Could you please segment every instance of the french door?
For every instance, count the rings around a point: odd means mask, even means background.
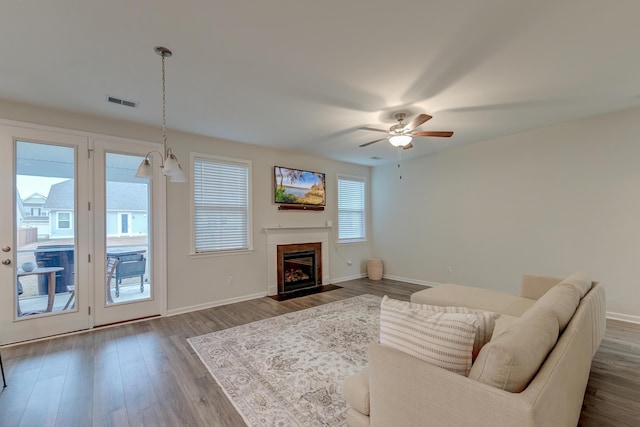
[[[134,178],[137,166],[154,144],[135,144],[96,138],[82,134],[11,122],[1,122],[0,129],[0,181],[4,183],[0,190],[0,344],[29,340],[162,313],[165,305],[164,288],[164,273],[155,266],[165,264],[154,261],[165,254],[162,242],[153,238],[154,233],[161,232],[164,222],[164,182],[160,177],[151,181]],[[126,215],[127,235],[122,235],[122,214]]]
[[[147,152],[153,150],[153,146],[102,139],[93,139],[94,168],[95,236],[95,315],[94,322],[96,326],[161,314],[166,304],[163,266],[165,262],[151,262],[164,258],[164,241],[154,236],[164,236],[164,178],[157,167],[153,180],[136,178],[135,174],[139,165],[144,159]]]

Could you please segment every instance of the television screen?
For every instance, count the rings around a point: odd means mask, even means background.
[[[314,206],[325,206],[325,174],[316,172],[275,166],[274,171],[275,203],[282,204],[290,204]]]

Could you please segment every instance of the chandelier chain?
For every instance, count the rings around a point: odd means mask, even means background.
[[[167,155],[166,150],[167,152],[167,145],[166,147],[167,142],[166,131],[166,97],[165,74],[165,59],[166,55],[163,53],[161,54],[162,60],[162,117],[162,127],[163,143],[166,156]]]

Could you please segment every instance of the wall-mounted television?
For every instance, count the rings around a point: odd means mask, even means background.
[[[325,206],[326,201],[325,190],[325,174],[311,171],[274,166],[274,200],[276,204],[289,205],[314,206]]]

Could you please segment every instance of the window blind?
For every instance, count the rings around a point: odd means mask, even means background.
[[[361,241],[366,239],[365,210],[365,183],[364,179],[338,176],[338,241]]]
[[[196,253],[227,250],[240,250],[249,249],[249,167],[250,163],[239,163],[209,158],[195,157],[193,161],[194,247]]]

